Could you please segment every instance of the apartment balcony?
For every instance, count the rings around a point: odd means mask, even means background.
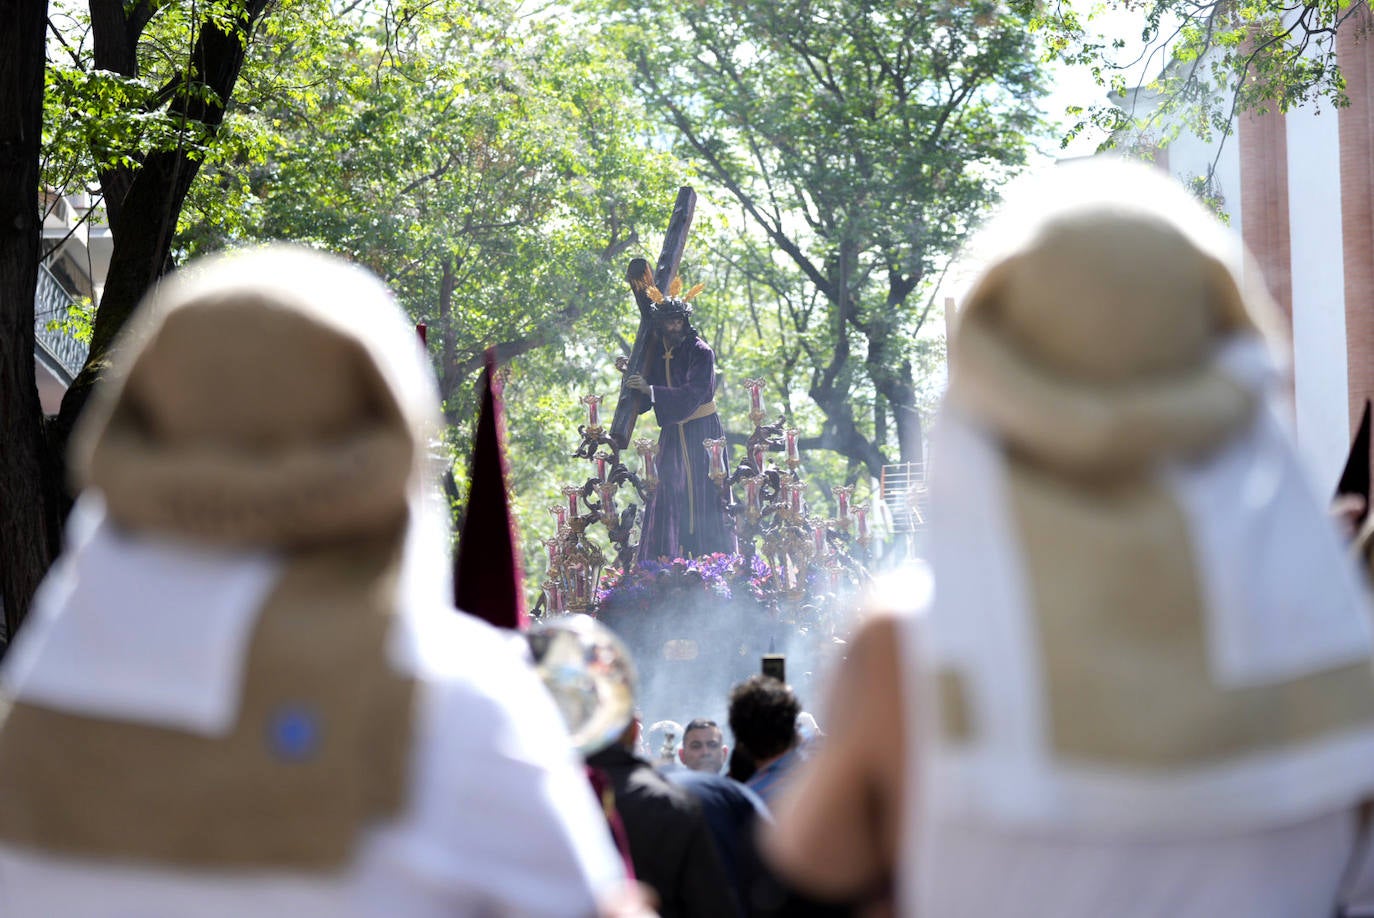
[[[99,302],[113,249],[113,240],[108,226],[98,220],[91,195],[82,191],[64,196],[45,188],[41,199],[43,256],[35,298],[36,378],[43,410],[47,414],[56,413],[65,392],[85,363],[89,347],[64,330],[72,304],[82,299]]]
[[[89,347],[58,326],[68,321],[70,310],[75,300],[45,265],[40,265],[35,298],[35,354],[37,384],[44,414],[53,414],[58,411],[63,395],[85,363]]]

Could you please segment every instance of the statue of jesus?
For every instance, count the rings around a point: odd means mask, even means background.
[[[661,297],[654,308],[663,348],[661,358],[651,370],[649,380],[636,373],[626,377],[625,386],[648,395],[640,411],[653,409],[660,428],[658,462],[659,484],[647,505],[639,551],[639,560],[696,556],[735,550],[735,538],[726,522],[720,488],[709,476],[709,455],[702,440],[723,437],[723,429],[715,408],[715,355],[691,324],[692,304],[684,297]]]

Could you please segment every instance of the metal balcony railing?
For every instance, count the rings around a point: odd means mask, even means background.
[[[926,518],[926,484],[924,463],[901,463],[883,466],[881,481],[881,496],[891,512],[894,533],[912,533],[924,529]]]
[[[50,322],[66,322],[70,308],[75,300],[45,266],[40,265],[35,298],[35,337],[38,346],[49,359],[49,363],[60,369],[66,377],[65,382],[70,383],[84,366],[90,346],[76,339],[64,330],[47,328]]]

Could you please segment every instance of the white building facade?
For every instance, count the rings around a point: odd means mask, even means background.
[[[1291,345],[1292,393],[1298,439],[1321,487],[1336,486],[1365,400],[1374,397],[1374,42],[1366,37],[1374,23],[1349,21],[1338,32],[1337,49],[1351,104],[1346,109],[1317,103],[1286,113],[1240,114],[1232,136],[1205,141],[1185,133],[1156,153],[1155,163],[1186,183],[1211,174],[1211,190],[1256,261],[1280,310]]]

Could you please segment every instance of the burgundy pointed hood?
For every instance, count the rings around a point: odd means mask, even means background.
[[[518,538],[507,486],[507,465],[504,453],[505,432],[494,347],[486,351],[484,370],[480,382],[480,407],[469,474],[469,493],[454,563],[455,602],[458,607],[497,626],[522,630],[527,624]]]

